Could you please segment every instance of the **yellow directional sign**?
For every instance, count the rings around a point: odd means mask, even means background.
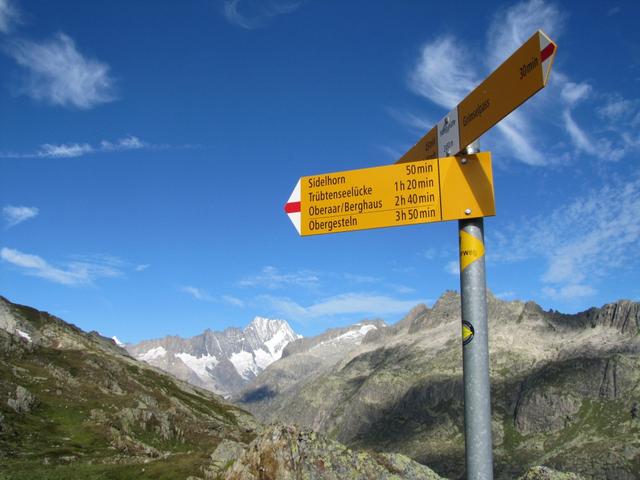
[[[435,222],[495,215],[491,154],[484,152],[472,155],[426,160],[400,165],[392,165],[302,177],[299,181],[284,209],[301,235],[314,235],[375,228]]]
[[[454,155],[470,144],[546,85],[557,48],[556,44],[539,30],[479,85],[406,153],[395,163],[403,163],[432,158]]]

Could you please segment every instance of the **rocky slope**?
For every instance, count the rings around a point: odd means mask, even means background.
[[[269,365],[280,358],[283,350],[288,343],[299,338],[286,321],[256,317],[245,329],[228,328],[220,333],[209,329],[200,335],[187,339],[175,336],[170,336],[160,339],[143,341],[135,345],[124,346],[131,355],[194,385],[207,389],[224,396],[229,396],[238,391]]]
[[[640,479],[640,305],[626,300],[574,315],[564,315],[553,311],[545,312],[532,302],[504,302],[489,295],[492,397],[496,478],[510,479],[524,474],[528,467],[543,464],[563,471],[578,472],[586,478]],[[441,475],[462,479],[464,466],[462,379],[459,295],[449,291],[430,309],[420,305],[398,324],[368,332],[361,343],[336,355],[313,355],[312,348],[297,348],[294,341],[281,360],[271,365],[249,385],[239,397],[243,406],[267,421],[283,419],[308,426],[350,446],[400,452],[431,467]],[[313,344],[314,339],[305,339],[304,345]]]
[[[210,467],[209,454],[225,439],[247,444],[255,437],[258,424],[251,415],[227,403],[212,393],[187,384],[132,358],[112,341],[93,333],[87,334],[57,318],[30,308],[12,304],[0,296],[0,479],[66,478],[154,478],[185,478],[191,475],[200,476]]]

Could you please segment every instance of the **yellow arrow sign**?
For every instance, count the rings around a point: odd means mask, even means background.
[[[302,177],[299,181],[284,209],[301,235],[314,235],[357,230],[481,217],[495,215],[491,154],[484,152],[478,154],[427,160],[404,165],[392,165]]]
[[[454,155],[470,144],[546,85],[557,49],[557,45],[539,30],[490,75],[409,150],[396,163],[412,162],[426,159]]]

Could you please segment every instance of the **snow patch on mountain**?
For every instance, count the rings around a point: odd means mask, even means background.
[[[282,355],[282,352],[287,344],[293,340],[303,337],[294,333],[292,329],[286,329],[284,328],[277,331],[275,335],[271,338],[263,342],[268,348],[273,358],[273,361],[280,359]]]
[[[257,365],[255,361],[252,353],[243,350],[232,354],[229,359],[234,366],[236,370],[243,378],[248,380],[257,374]]]
[[[355,324],[354,326],[359,328],[350,330],[334,338],[327,340],[321,342],[311,348],[312,350],[323,347],[337,347],[341,344],[348,344],[357,345],[361,344],[368,331],[377,330],[377,326],[370,324]]]
[[[117,346],[124,347],[125,345],[124,343],[119,340],[117,336],[112,336],[111,339],[115,342]]]
[[[142,354],[138,354],[138,359],[148,362],[156,359],[164,357],[167,353],[166,349],[161,346],[153,348]]]
[[[31,336],[27,333],[19,329],[16,329],[16,333],[21,337],[26,339],[26,340],[30,342],[32,341]]]
[[[220,362],[214,355],[206,355],[198,357],[184,352],[175,354],[174,356],[180,359],[183,363],[197,374],[201,379],[209,379],[209,371],[213,369]]]

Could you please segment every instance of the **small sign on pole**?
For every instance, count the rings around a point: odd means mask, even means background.
[[[504,118],[547,84],[550,72],[557,48],[547,35],[539,30],[519,48],[411,148],[396,163],[411,162],[431,158],[455,155]]]

